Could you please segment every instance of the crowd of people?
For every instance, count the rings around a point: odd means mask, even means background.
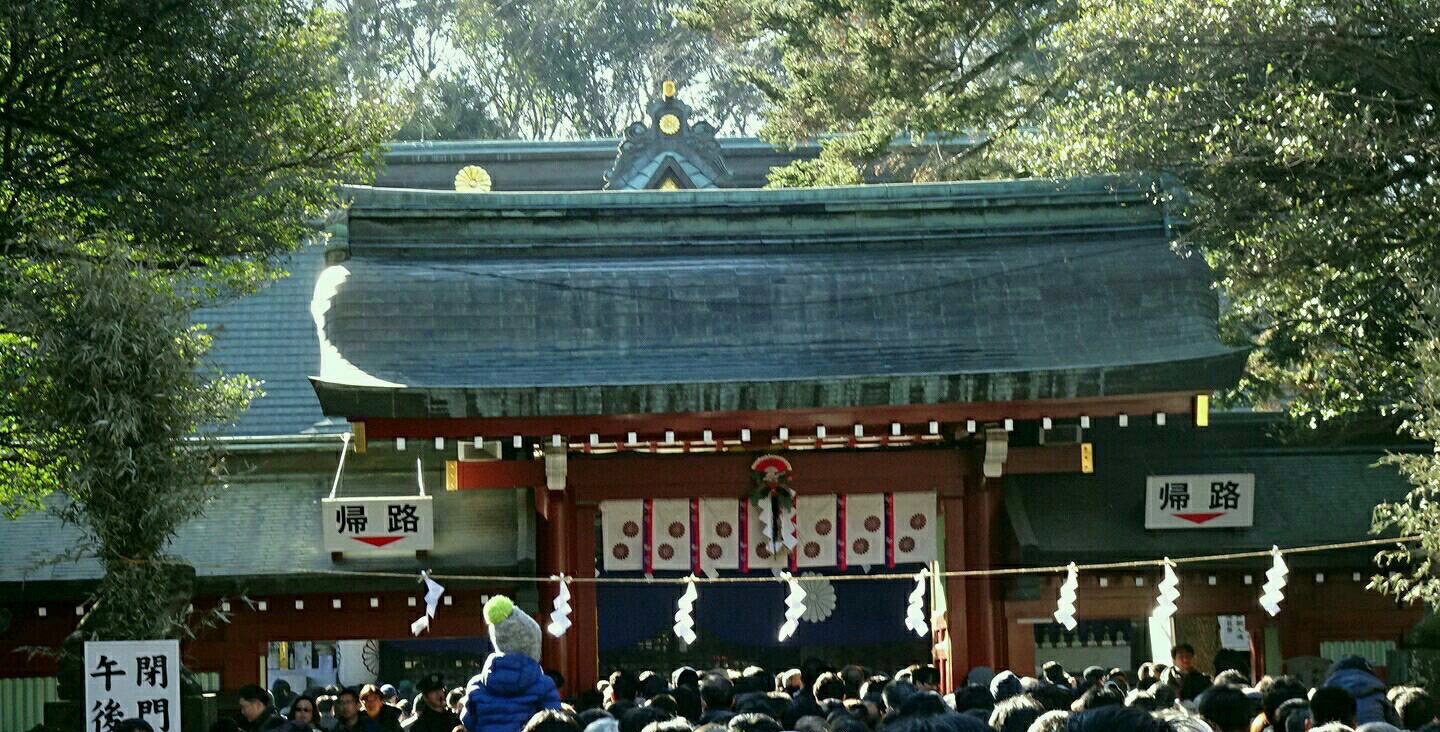
[[[1291,676],[1266,677],[1252,685],[1246,676],[1230,669],[1212,678],[1195,667],[1194,649],[1184,644],[1172,649],[1170,664],[1143,664],[1136,672],[1090,667],[1075,675],[1056,663],[1047,663],[1035,677],[976,668],[953,692],[942,693],[940,672],[931,665],[915,665],[887,675],[854,664],[832,669],[817,661],[776,673],[759,668],[698,670],[686,667],[668,673],[616,671],[596,686],[562,700],[563,678],[540,667],[540,627],[503,596],[486,605],[486,618],[495,651],[465,687],[449,689],[440,675],[430,675],[417,684],[418,695],[409,703],[390,685],[307,693],[282,701],[283,715],[270,692],[256,685],[241,689],[238,718],[221,722],[212,732],[681,732],[1399,732],[1440,732],[1440,707],[1426,691],[1413,687],[1388,688],[1363,658],[1349,657],[1334,664],[1323,683],[1313,689]]]

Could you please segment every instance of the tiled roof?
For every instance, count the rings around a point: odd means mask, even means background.
[[[338,566],[322,548],[319,499],[329,493],[328,481],[313,474],[302,479],[235,482],[222,491],[203,516],[182,527],[170,552],[193,564],[201,578],[299,575],[333,569],[458,570],[509,568],[534,557],[527,517],[534,515],[525,491],[482,491],[433,493],[436,546],[422,566],[413,557],[361,560],[347,558]],[[74,549],[80,534],[46,511],[35,511],[3,523],[6,551],[0,554],[0,583],[52,580],[86,580],[100,577],[100,568],[94,560],[53,564],[41,563]],[[396,485],[379,485],[374,476],[354,475],[343,495],[403,495],[415,492],[412,474],[396,476]]]
[[[1059,398],[1223,388],[1237,379],[1243,354],[1216,339],[1217,302],[1204,261],[1172,252],[1164,211],[1147,203],[1142,188],[1097,180],[882,186],[794,191],[712,191],[478,195],[357,189],[350,222],[351,258],[323,274],[316,307],[323,311],[325,343],[318,388],[329,414],[357,416],[514,416],[674,412]]]
[[[1230,430],[1220,427],[1201,429],[1133,424],[1129,427],[1092,431],[1096,469],[1093,474],[1021,475],[1005,477],[1006,509],[1021,549],[1022,563],[1040,565],[1198,555],[1363,540],[1370,537],[1370,509],[1378,503],[1403,498],[1410,485],[1392,466],[1375,464],[1386,454],[1383,447],[1284,447],[1251,437],[1243,447],[1224,443]],[[1145,477],[1153,475],[1184,475],[1252,472],[1255,476],[1254,524],[1251,528],[1150,530],[1144,528]],[[1359,550],[1342,554],[1298,555],[1292,560],[1303,564],[1366,563],[1374,550]]]
[[[290,275],[269,284],[255,294],[200,311],[195,320],[205,323],[214,340],[211,356],[224,373],[245,374],[262,382],[265,395],[255,401],[235,426],[224,430],[224,434],[240,436],[283,436],[341,432],[348,428],[344,421],[325,417],[307,378],[318,372],[320,357],[314,322],[309,309],[316,279],[324,265],[322,247],[306,247],[291,255],[283,265]]]

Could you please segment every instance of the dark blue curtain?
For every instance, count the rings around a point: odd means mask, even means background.
[[[819,623],[801,622],[794,637],[782,644],[775,638],[783,620],[786,589],[782,582],[746,584],[699,584],[695,615],[697,633],[704,637],[752,646],[780,646],[784,645],[833,646],[909,642],[917,637],[904,626],[908,597],[914,586],[913,579],[833,581],[837,604],[830,618]],[[683,585],[645,585],[601,584],[597,587],[600,651],[618,650],[671,631],[676,602],[683,590]],[[892,571],[920,571],[918,566],[900,567]],[[850,574],[865,574],[857,569]]]

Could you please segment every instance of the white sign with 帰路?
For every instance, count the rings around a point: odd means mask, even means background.
[[[157,732],[177,732],[181,729],[180,706],[180,666],[178,640],[86,642],[84,647],[86,732],[108,732],[121,720],[135,718],[146,720]]]
[[[1168,475],[1146,477],[1145,529],[1181,529],[1249,527],[1253,525],[1255,486],[1254,474],[1230,474]]]
[[[421,496],[346,498],[323,498],[321,502],[324,547],[327,552],[361,554],[430,551],[434,543],[434,527],[432,497]]]

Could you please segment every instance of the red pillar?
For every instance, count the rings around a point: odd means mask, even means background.
[[[1006,666],[1007,652],[1002,614],[998,608],[1000,596],[998,581],[992,578],[969,578],[966,596],[966,625],[969,636],[970,666],[987,666],[998,669]],[[1002,488],[999,480],[987,480],[977,476],[967,481],[964,499],[964,540],[969,563],[967,569],[991,569],[998,558],[998,522],[1002,520],[1001,511]]]
[[[574,612],[572,616],[573,625],[569,637],[573,637],[572,666],[566,671],[567,679],[574,679],[570,686],[577,694],[587,689],[594,688],[599,676],[598,645],[598,605],[595,583],[576,583],[572,588]],[[575,509],[572,548],[574,573],[578,577],[594,577],[596,573],[596,522],[598,511],[595,505],[580,505]]]
[[[942,682],[946,688],[953,690],[962,686],[970,665],[970,648],[967,627],[968,583],[963,577],[946,577],[944,581],[946,608],[944,620],[946,637],[949,647],[948,653],[936,656],[941,665]],[[968,568],[967,555],[967,543],[964,539],[965,503],[963,495],[942,495],[939,500],[946,534],[944,545],[944,568],[950,572]]]
[[[570,525],[574,508],[573,498],[568,493],[550,492],[543,486],[536,486],[536,504],[541,513],[537,518],[537,547],[539,574],[543,576],[575,575],[571,557]],[[573,687],[571,670],[573,642],[570,633],[558,639],[544,631],[542,635],[542,667],[559,670],[566,677],[566,686]],[[537,586],[540,616],[537,620],[543,628],[548,625],[549,614],[552,610],[558,586],[551,582],[540,582]],[[562,694],[573,694],[573,688],[561,689]]]

